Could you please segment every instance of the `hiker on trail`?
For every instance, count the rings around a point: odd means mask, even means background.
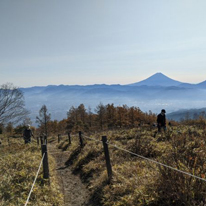
[[[165,113],[166,113],[165,109],[162,109],[160,114],[157,115],[157,122],[158,132],[161,132],[162,127],[165,132],[166,128],[166,118]]]
[[[31,142],[31,136],[33,136],[32,129],[31,131],[30,125],[27,125],[27,127],[24,131],[23,136],[25,143],[26,144]]]

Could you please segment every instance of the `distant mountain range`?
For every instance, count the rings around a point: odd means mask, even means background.
[[[90,107],[94,110],[99,103],[105,104],[112,103],[116,106],[125,104],[129,106],[134,106],[138,107],[144,112],[150,110],[155,113],[158,113],[163,108],[167,110],[167,114],[182,109],[198,109],[206,107],[206,81],[196,84],[183,83],[170,78],[161,73],[157,73],[142,81],[126,85],[114,85],[98,84],[82,86],[80,85],[58,85],[38,86],[27,88],[19,88],[23,91],[25,98],[26,106],[31,112],[30,118],[34,121],[42,105],[46,105],[51,115],[52,119],[60,120],[66,118],[66,114],[69,109],[72,106],[76,107],[83,103],[86,108]]]
[[[197,119],[201,116],[205,118],[206,118],[206,108],[202,108],[200,109],[184,109],[169,113],[167,116],[167,119],[172,120],[178,121],[190,119]]]

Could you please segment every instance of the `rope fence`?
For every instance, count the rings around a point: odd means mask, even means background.
[[[202,181],[206,182],[206,179],[205,179],[201,177],[199,177],[188,172],[183,171],[168,165],[162,163],[152,159],[142,156],[130,151],[123,148],[116,146],[118,145],[112,144],[107,140],[105,143],[108,145],[109,145],[117,149],[125,152],[135,156],[139,158],[143,159],[149,162],[151,162],[158,165],[169,169],[183,174],[194,178]],[[111,178],[112,172],[111,168],[109,154],[105,154],[107,155],[107,157],[105,156],[107,164],[107,170],[109,166],[109,169],[108,174],[109,178]],[[87,139],[94,141],[98,143],[100,142],[103,143],[103,140],[99,140],[89,137],[85,135],[82,136],[85,137]],[[107,162],[108,160],[109,162],[109,163]],[[109,157],[109,160],[106,159],[108,159]]]
[[[168,165],[162,163],[157,161],[143,156],[136,153],[132,152],[128,150],[117,146],[118,145],[112,144],[108,141],[106,136],[104,136],[103,135],[102,140],[100,140],[84,135],[80,130],[79,132],[79,136],[80,146],[83,147],[84,145],[84,138],[95,142],[98,143],[102,142],[104,149],[106,162],[108,175],[109,179],[111,178],[112,174],[112,169],[111,167],[109,154],[108,145],[113,147],[117,149],[125,152],[147,161],[155,164],[169,169],[183,174],[194,178],[202,181],[206,182],[206,179],[199,177],[188,172],[183,171]],[[71,139],[70,132],[69,135],[70,141],[72,140]]]
[[[143,156],[137,154],[125,149],[119,147],[115,145],[111,144],[108,141],[107,144],[116,148],[123,151],[135,156],[139,157],[140,158],[151,162],[159,165],[170,169],[183,174],[187,175],[192,177],[203,181],[206,182],[206,179],[199,177],[195,175],[193,175],[189,173],[175,168],[159,162],[155,160],[150,159]]]
[[[45,155],[45,152],[43,155],[38,169],[34,180],[31,188],[28,196],[26,202],[24,206],[27,206],[28,203],[33,190],[35,184],[40,171],[40,169],[42,165]]]
[[[43,178],[45,179],[49,179],[49,171],[48,160],[47,145],[47,141],[45,141],[46,138],[44,137],[44,141],[41,142],[41,151],[42,157],[36,174],[33,182],[29,193],[26,201],[24,205],[25,206],[28,204],[32,193],[37,179],[42,165],[43,163]],[[25,149],[23,150],[17,154],[12,152],[10,153],[1,155],[0,160],[0,162],[6,158],[9,157],[13,157],[15,154],[15,157],[21,156],[24,153],[30,149]],[[7,200],[6,201],[6,202],[10,201],[15,198],[19,196],[15,195],[13,197]],[[30,148],[29,145],[28,143],[28,148]]]

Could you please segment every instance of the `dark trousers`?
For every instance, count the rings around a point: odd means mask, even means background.
[[[31,142],[31,138],[26,138],[28,139],[23,139],[25,140],[25,144],[30,143]]]
[[[158,124],[158,132],[161,132],[162,128],[164,132],[165,130],[166,132],[166,126],[159,126]]]

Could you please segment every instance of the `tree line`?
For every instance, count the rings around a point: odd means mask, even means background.
[[[47,135],[48,133],[52,133],[69,132],[81,130],[84,131],[90,131],[111,129],[120,128],[132,128],[140,124],[144,123],[151,124],[156,121],[156,115],[150,111],[145,113],[140,110],[139,107],[134,106],[130,107],[126,105],[118,106],[114,106],[114,104],[105,104],[99,103],[93,111],[90,107],[86,109],[83,103],[76,107],[71,106],[67,114],[67,118],[60,121],[55,120],[51,121],[51,116],[45,104],[39,109],[39,114],[36,118],[36,122],[38,125],[38,132]],[[26,110],[25,105],[23,93],[16,87],[10,83],[0,85],[0,129],[4,128],[7,132],[12,133],[12,125],[21,122],[21,124],[15,128],[16,132],[19,133],[23,128],[27,124],[32,124],[28,117],[29,111]]]
[[[145,113],[140,110],[139,107],[135,107],[135,106],[130,107],[126,105],[120,106],[114,106],[114,104],[107,104],[105,105],[101,103],[98,104],[94,110],[93,112],[90,107],[87,110],[84,105],[85,104],[81,104],[77,107],[72,106],[67,113],[67,128],[69,131],[76,130],[74,131],[81,130],[86,130],[90,131],[97,130],[103,130],[119,128],[132,128],[137,126],[141,124],[150,124],[150,125],[156,122],[156,114],[155,114],[150,111]]]

